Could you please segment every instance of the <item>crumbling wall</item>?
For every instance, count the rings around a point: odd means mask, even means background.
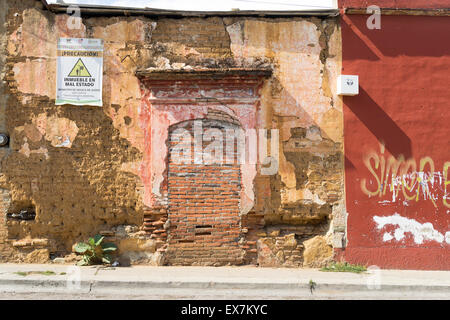
[[[328,249],[335,238],[334,231],[345,229],[345,211],[343,203],[343,150],[342,101],[335,93],[336,78],[340,71],[341,48],[339,27],[334,19],[253,19],[234,19],[225,19],[235,61],[246,61],[268,59],[274,64],[274,75],[264,88],[261,97],[261,112],[262,126],[270,128],[274,127],[280,129],[280,167],[278,173],[270,178],[270,190],[260,190],[260,204],[257,208],[264,218],[264,227],[249,234],[249,238],[258,239],[260,251],[266,256],[276,257],[277,264],[286,265],[312,265],[304,255],[310,242],[304,240],[327,234],[327,242],[320,241],[325,251],[331,253]],[[289,237],[288,247],[294,249],[289,253],[282,249],[286,240],[279,236],[285,237],[292,234],[295,238]],[[269,261],[268,265],[274,265],[274,259],[262,259],[259,253],[260,261]]]
[[[340,31],[336,18],[292,18],[208,17],[202,18],[82,17],[78,28],[73,28],[73,18],[63,14],[54,14],[43,9],[39,1],[7,1],[3,47],[7,54],[0,64],[4,71],[2,88],[9,97],[0,111],[0,129],[10,134],[11,142],[8,148],[2,148],[1,176],[0,249],[2,261],[45,261],[54,256],[69,254],[74,243],[100,232],[114,238],[119,225],[129,225],[142,227],[146,200],[143,190],[151,182],[144,162],[149,151],[145,125],[149,123],[141,105],[141,85],[134,71],[148,68],[171,69],[189,68],[272,67],[275,73],[262,87],[260,105],[257,111],[257,128],[277,128],[280,132],[280,161],[278,174],[271,176],[259,176],[254,179],[255,204],[248,216],[242,217],[246,242],[242,247],[250,250],[246,263],[282,266],[314,265],[317,259],[324,261],[332,256],[331,243],[334,230],[345,230],[343,189],[342,103],[335,93],[335,80],[340,71]],[[58,37],[88,37],[104,39],[103,107],[55,106],[56,44]],[[122,237],[122,251],[145,252],[144,235]],[[132,262],[162,263],[159,250],[164,243],[156,241],[147,255],[140,253]],[[323,250],[313,264],[304,255],[309,243],[320,244]],[[32,220],[6,219],[5,214],[26,210],[37,213]],[[166,223],[163,219],[151,223]]]
[[[0,191],[0,260],[5,260],[10,255],[12,250],[10,244],[6,243],[7,235],[6,219],[7,211],[10,205],[11,199],[10,193],[8,189],[1,188]],[[0,13],[0,77],[2,80],[5,76],[5,71],[7,39],[7,28],[6,24],[7,20],[8,4],[8,0],[1,0],[0,5],[3,9]],[[0,133],[8,133],[7,131],[5,115],[5,111],[7,107],[9,96],[7,92],[6,84],[4,81],[0,81]],[[0,148],[0,159],[3,159],[10,151],[6,148]],[[2,175],[0,175],[1,180]]]
[[[6,109],[6,128],[11,140],[7,155],[2,158],[2,188],[9,192],[10,204],[3,204],[7,213],[17,213],[24,209],[35,211],[36,215],[33,220],[11,218],[6,220],[6,241],[13,250],[4,260],[11,261],[43,262],[54,256],[69,254],[73,244],[105,229],[122,224],[141,224],[143,207],[139,192],[140,181],[133,171],[133,164],[141,158],[141,151],[133,138],[128,139],[124,115],[120,118],[118,105],[125,109],[134,103],[133,108],[137,107],[139,99],[137,80],[135,88],[127,78],[132,71],[122,74],[122,70],[114,67],[115,60],[107,56],[105,60],[104,108],[65,106],[55,106],[56,42],[59,37],[104,37],[108,55],[138,41],[134,37],[138,32],[118,32],[114,42],[99,34],[105,27],[92,26],[83,22],[79,28],[71,29],[67,15],[55,15],[42,9],[37,1],[9,1],[7,20],[8,37],[5,76],[7,91],[10,95]],[[132,136],[139,138],[139,130],[133,130]],[[131,28],[138,24],[137,20],[129,24]],[[110,95],[111,86],[117,94]],[[35,250],[40,250],[40,255],[34,254]]]

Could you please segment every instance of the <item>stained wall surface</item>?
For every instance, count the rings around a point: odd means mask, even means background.
[[[233,18],[211,17],[200,18],[130,17],[83,17],[79,20],[64,14],[55,14],[45,10],[39,0],[12,1],[3,7],[1,49],[5,54],[0,62],[3,77],[0,128],[11,137],[9,146],[1,149],[0,261],[45,262],[54,257],[65,257],[67,261],[77,260],[71,252],[73,244],[99,232],[119,245],[120,254],[135,263],[163,264],[170,225],[170,208],[151,207],[152,182],[161,177],[148,170],[156,165],[151,159],[152,131],[151,110],[146,108],[146,94],[150,89],[135,74],[136,70],[203,68],[226,69],[232,67],[273,69],[273,75],[264,81],[257,94],[258,100],[251,118],[254,129],[275,129],[279,131],[279,169],[274,175],[262,176],[256,172],[241,184],[251,206],[240,211],[241,248],[248,251],[243,262],[268,266],[317,266],[331,259],[333,244],[341,245],[345,235],[345,208],[343,198],[343,177],[344,171],[342,101],[335,93],[336,78],[341,69],[341,47],[340,28],[337,18],[262,18],[240,17]],[[103,107],[55,105],[56,44],[59,37],[100,38],[104,40]],[[26,209],[35,210],[35,220],[12,219],[6,217]]]

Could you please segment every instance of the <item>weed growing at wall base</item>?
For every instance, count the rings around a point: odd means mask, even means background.
[[[26,276],[32,274],[37,274],[49,276],[51,275],[55,275],[57,274],[53,271],[48,270],[46,271],[25,271],[27,272],[19,271],[14,273],[21,276]]]
[[[360,273],[368,271],[366,270],[368,269],[364,266],[360,265],[353,265],[346,262],[342,263],[334,262],[322,268],[321,267],[320,271],[329,272],[345,272]]]
[[[77,253],[83,254],[83,259],[77,264],[81,265],[102,264],[102,263],[111,264],[112,260],[110,254],[117,250],[117,246],[112,243],[102,243],[104,236],[99,235],[95,235],[93,238],[89,238],[88,243],[81,242],[76,244],[75,249]]]

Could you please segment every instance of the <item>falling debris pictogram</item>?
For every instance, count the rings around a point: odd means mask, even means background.
[[[68,76],[69,77],[91,77],[91,75],[83,62],[80,57],[70,72]]]
[[[75,105],[80,105],[102,106],[102,88],[103,66],[103,39],[82,38],[78,39],[72,38],[59,38],[57,46],[57,66],[56,95],[55,104],[58,105],[70,104]]]

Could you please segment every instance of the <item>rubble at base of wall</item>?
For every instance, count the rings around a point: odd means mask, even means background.
[[[140,227],[133,225],[119,225],[107,231],[102,231],[99,233],[105,236],[105,241],[114,243],[118,246],[117,259],[120,265],[134,265],[138,264],[155,265],[162,265],[163,261],[161,253],[157,251],[157,245],[156,240],[148,238],[145,231],[141,230]]]

